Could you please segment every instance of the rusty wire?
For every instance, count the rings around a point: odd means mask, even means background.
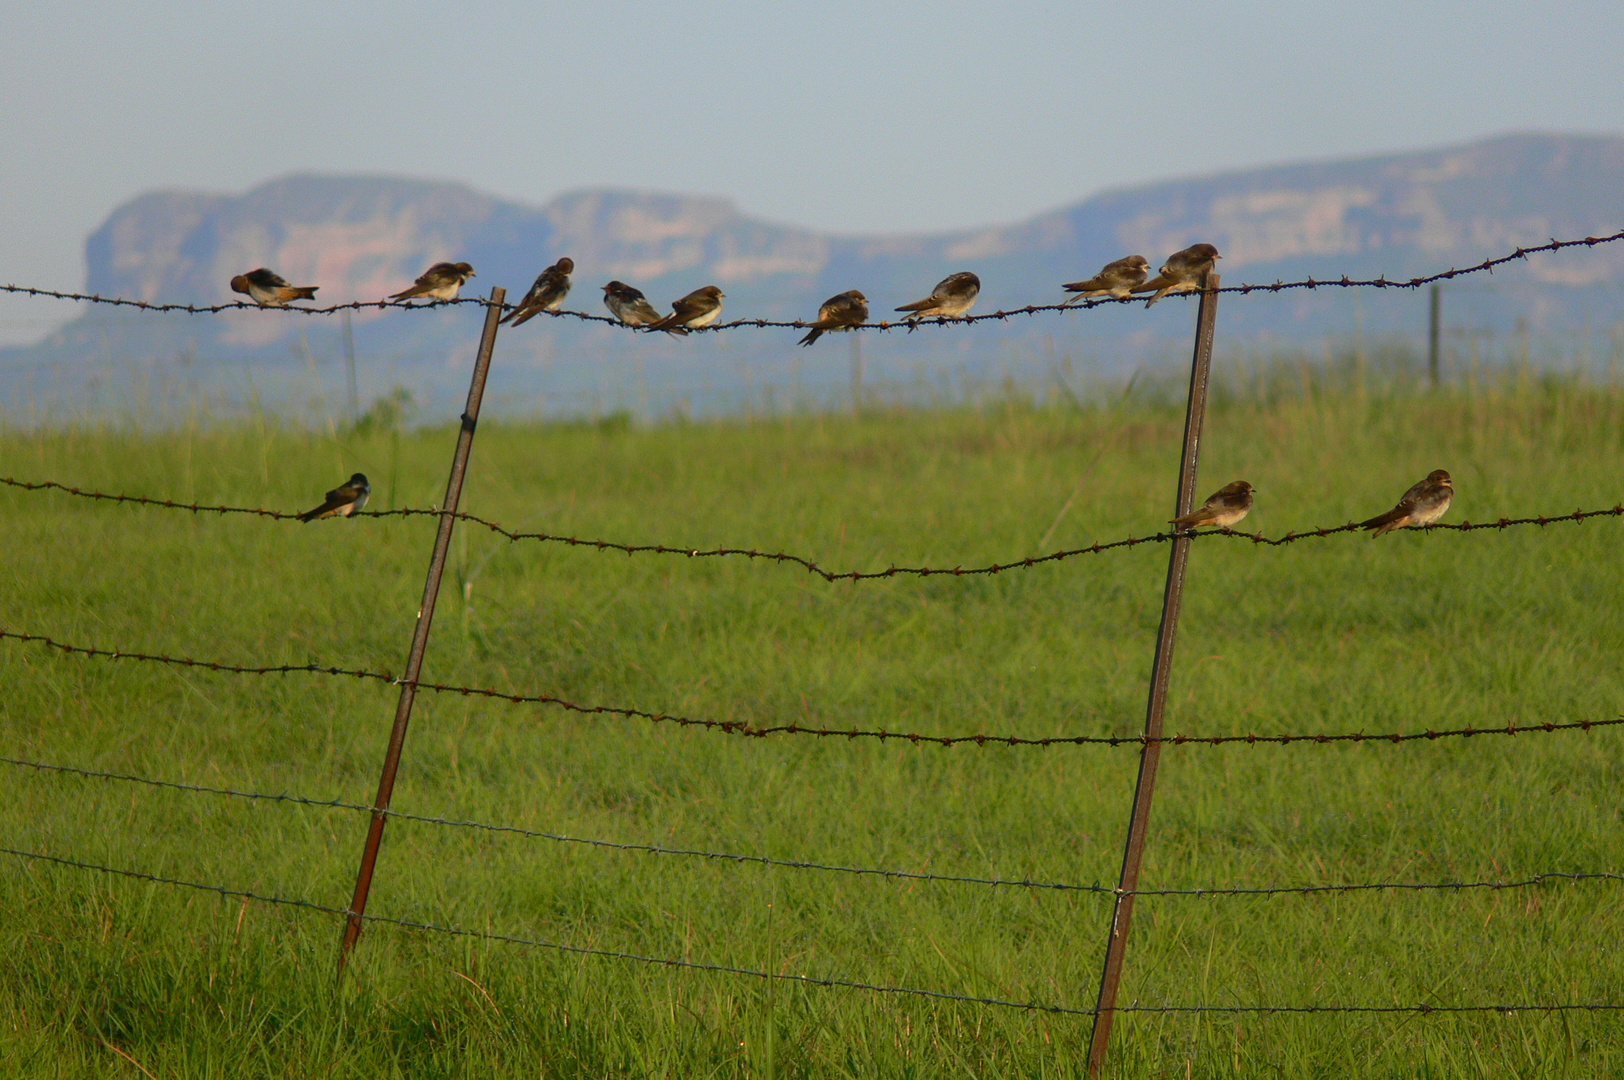
[[[1354,279],[1347,275],[1322,280],[1311,277],[1295,281],[1223,286],[1217,292],[1247,295],[1254,292],[1276,293],[1290,290],[1341,287],[1415,289],[1433,283],[1494,270],[1498,266],[1526,259],[1529,255],[1579,246],[1592,247],[1624,239],[1623,230],[1614,234],[1571,240],[1551,239],[1548,243],[1514,250],[1511,254],[1485,260],[1475,265],[1399,280],[1385,278]],[[162,313],[209,314],[238,310],[299,312],[308,315],[367,309],[420,308],[488,304],[484,299],[473,297],[422,303],[389,300],[340,304],[324,307],[262,307],[250,301],[234,301],[211,305],[157,303],[7,284],[0,286],[0,292],[119,306]],[[1134,304],[1147,298],[1139,296],[1029,305],[972,316],[861,324],[853,329],[904,330],[911,332],[923,325],[961,325],[1053,311],[1085,310],[1107,304]],[[809,322],[757,319],[736,319],[690,330],[697,332],[711,332],[743,328],[807,329]],[[608,316],[572,310],[557,310],[544,314],[618,326],[625,325]],[[646,327],[624,326],[626,330],[648,332]]]
[[[947,992],[826,977],[776,972],[575,945],[370,914],[361,916],[366,922],[420,931],[692,971],[733,975],[834,989],[846,989],[1063,1015],[1092,1016],[1098,1010],[1036,1002],[953,994]],[[1381,1006],[1335,1005],[1278,1006],[1264,1005],[1132,1005],[1115,1007],[1116,1012],[1179,1014],[1208,1013],[1267,1015],[1336,1013],[1353,1014],[1438,1014],[1562,1012],[1624,1012],[1624,1004],[1595,1003],[1452,1005],[1413,1004]],[[0,854],[72,868],[211,893],[225,897],[348,917],[347,910],[306,900],[266,895],[219,885],[207,884],[1,846]]]
[[[481,697],[516,704],[548,705],[579,714],[611,716],[720,731],[725,734],[761,738],[778,735],[804,735],[829,738],[892,740],[945,747],[958,745],[1051,747],[1067,745],[1142,746],[1155,742],[1180,746],[1216,746],[1232,744],[1264,744],[1397,743],[1444,738],[1583,730],[1624,724],[1624,718],[1557,723],[1547,722],[1413,732],[1312,734],[1241,734],[1217,736],[1171,735],[1152,740],[1144,736],[1059,736],[1037,737],[986,734],[940,735],[857,728],[824,728],[795,724],[756,726],[744,721],[728,721],[689,717],[620,706],[584,705],[554,695],[513,693],[485,687],[418,681],[415,688],[439,693]],[[263,675],[296,673],[350,677],[402,686],[405,681],[384,673],[314,663],[253,666],[161,654],[73,645],[43,635],[0,629],[0,639],[35,643],[72,655],[159,663],[231,674]]]
[[[714,861],[938,883],[963,884],[1112,895],[1119,891],[1104,885],[993,878],[817,863],[803,860],[783,860],[760,855],[681,848],[579,837],[513,826],[418,814],[391,809],[382,812],[388,816],[417,823],[485,831],[621,851],[700,858]],[[1389,882],[1251,887],[1213,887],[1134,889],[1132,895],[1173,897],[1260,896],[1393,890],[1398,891],[1426,891],[1501,890],[1534,887],[1552,881],[1624,881],[1624,872],[1550,871],[1510,881]],[[194,784],[1,756],[0,764],[85,778],[124,782],[189,793],[201,793],[246,800],[373,813],[374,806],[335,799],[318,799],[284,793],[265,793]]]
[[[635,544],[540,532],[517,532],[488,519],[462,511],[451,516],[466,523],[482,526],[512,542],[525,540],[627,554],[657,554],[696,558],[736,557],[798,566],[828,582],[861,581],[910,576],[922,577],[991,575],[1149,543],[1167,543],[1175,537],[1173,532],[1154,533],[973,567],[902,567],[893,565],[879,571],[831,571],[805,556],[737,547],[703,548],[662,544]],[[260,508],[189,503],[155,497],[93,491],[51,480],[25,481],[0,476],[0,485],[31,491],[58,491],[83,498],[200,513],[251,515],[276,520],[298,520],[299,513]],[[1469,532],[1532,525],[1543,527],[1561,522],[1579,522],[1595,517],[1624,517],[1624,502],[1608,508],[1517,518],[1502,517],[1488,522],[1435,523],[1418,527],[1418,531]],[[1280,546],[1308,539],[1361,531],[1363,526],[1352,522],[1337,526],[1292,530],[1276,538],[1229,529],[1200,530],[1187,534],[1194,538],[1225,536],[1267,546]],[[383,511],[361,511],[351,517],[443,517],[446,512],[434,509],[406,508]]]

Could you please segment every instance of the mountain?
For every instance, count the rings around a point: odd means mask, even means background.
[[[751,218],[725,199],[607,189],[566,193],[539,207],[488,197],[459,184],[381,177],[290,176],[236,196],[166,191],[140,196],[116,210],[87,241],[87,292],[152,301],[211,303],[237,299],[226,282],[249,267],[270,265],[296,284],[319,284],[321,303],[374,300],[404,287],[433,261],[466,259],[478,269],[465,294],[501,283],[516,300],[541,268],[566,253],[578,264],[570,307],[602,313],[600,284],[614,277],[640,286],[659,307],[700,284],[719,283],[727,295],[724,317],[809,318],[826,295],[859,286],[879,313],[921,296],[948,271],[974,269],[985,282],[978,310],[1056,301],[1060,282],[1088,275],[1105,261],[1138,251],[1153,260],[1203,239],[1220,247],[1225,283],[1383,275],[1396,279],[1472,263],[1550,239],[1609,233],[1624,226],[1624,137],[1526,134],[1442,149],[1230,172],[1109,191],[1025,221],[931,236],[840,237]],[[650,361],[666,384],[713,391],[792,370],[802,384],[841,382],[847,377],[847,345],[796,351],[793,331],[764,329],[671,341],[570,320],[540,320],[501,334],[497,359],[515,400],[606,393],[605,371]],[[191,368],[249,359],[268,381],[279,365],[295,375],[330,364],[342,351],[339,319],[240,312],[217,316],[160,315],[96,307],[36,345],[3,353],[7,372],[49,362],[69,382],[85,363],[191,357]],[[1191,321],[1186,303],[1166,303],[1153,310],[1108,308],[912,334],[866,335],[862,344],[870,370],[929,379],[1043,353],[1076,355],[1108,374],[1181,349]],[[1541,255],[1495,273],[1496,295],[1451,286],[1447,312],[1504,332],[1517,318],[1535,334],[1559,334],[1584,323],[1616,323],[1624,244]],[[1425,302],[1413,293],[1323,291],[1224,299],[1219,340],[1312,343],[1331,333],[1419,334]],[[480,318],[472,307],[419,313],[357,314],[354,343],[372,383],[386,365],[403,384],[463,379]]]

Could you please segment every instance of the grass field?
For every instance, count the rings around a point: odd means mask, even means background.
[[[1080,1076],[1090,1018],[709,973],[379,925],[370,926],[342,987],[333,978],[338,918],[7,856],[1,876],[0,1067],[8,1077],[793,1077]],[[828,584],[789,565],[568,549],[459,528],[424,678],[730,721],[1034,736],[1138,732],[1168,551],[1159,543],[985,577]],[[690,423],[481,426],[463,508],[512,527],[620,541],[791,550],[837,569],[980,564],[1160,530],[1171,506],[1183,409],[1163,387],[1036,406],[1014,398],[955,409]],[[1137,762],[1133,747],[940,747],[785,736],[765,739],[425,693],[407,741],[395,809],[598,839],[955,875],[1114,885]],[[1377,731],[1615,719],[1624,705],[1624,520],[1493,532],[1334,536],[1274,549],[1216,537],[1194,546],[1167,729],[1192,734]],[[895,879],[636,852],[395,820],[384,842],[371,913],[567,945],[1083,1009],[1094,1002],[1111,901],[1099,893]],[[1513,879],[1546,871],[1624,871],[1624,728],[1389,744],[1167,748],[1142,888]],[[310,662],[397,672],[403,665],[434,527],[431,518],[288,522],[182,513],[0,488],[0,627],[79,644],[257,664]],[[1122,1003],[1229,1006],[1624,1003],[1624,889],[1616,879],[1492,890],[1140,899],[1128,955]],[[1250,526],[1275,534],[1370,516],[1434,467],[1455,475],[1454,522],[1612,506],[1624,496],[1624,389],[1556,379],[1479,380],[1433,395],[1302,370],[1228,377],[1209,414],[1200,492],[1242,476],[1260,491]],[[35,644],[0,641],[0,753],[15,758],[317,799],[371,800],[395,702],[392,686],[302,674],[256,677],[62,655]],[[1624,1075],[1624,1013],[1126,1014],[1117,1020],[1109,1075],[1125,1077],[1599,1077]],[[353,811],[235,799],[0,766],[4,846],[342,908],[348,902],[367,818]],[[264,419],[155,434],[105,427],[0,434],[0,474],[164,497],[299,510],[357,468],[374,477],[374,508],[433,505],[443,494],[452,428],[335,436]]]

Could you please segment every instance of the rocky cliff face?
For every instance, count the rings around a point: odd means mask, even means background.
[[[540,269],[565,254],[578,264],[570,307],[601,313],[600,285],[614,277],[639,286],[660,307],[699,285],[715,282],[726,290],[728,316],[807,317],[831,293],[861,287],[877,313],[917,298],[951,270],[972,269],[984,279],[981,310],[1058,300],[1060,282],[1085,276],[1110,259],[1137,251],[1153,261],[1199,240],[1218,245],[1226,284],[1299,277],[1408,276],[1473,263],[1523,245],[1624,229],[1624,137],[1516,135],[1453,148],[1190,177],[1105,193],[1026,221],[932,236],[837,237],[752,218],[724,199],[619,190],[573,191],[538,207],[496,199],[454,183],[379,177],[295,176],[272,181],[239,196],[178,192],[143,195],[117,210],[88,241],[88,291],[153,301],[212,302],[235,299],[227,284],[232,275],[265,264],[297,284],[318,284],[322,303],[379,299],[404,287],[435,260],[467,260],[477,268],[472,292],[501,284],[516,298]],[[94,347],[105,353],[288,356],[332,350],[333,321],[269,318],[248,311],[215,319],[132,316],[100,309],[14,357],[71,360]],[[973,334],[889,335],[872,340],[875,353],[1019,349],[1042,342],[1117,366],[1139,362],[1122,345],[1188,329],[1138,311],[1102,309],[1087,314],[981,325]],[[1523,290],[1484,318],[1531,318],[1537,331],[1585,320],[1606,326],[1619,320],[1617,283],[1624,275],[1624,244],[1536,257],[1494,275],[1494,284]],[[1356,301],[1334,291],[1248,298],[1224,305],[1224,333],[1300,339],[1351,328],[1355,303],[1365,332],[1419,328],[1418,300],[1409,293],[1365,294]],[[369,313],[355,318],[363,352],[409,364],[466,353],[469,322],[442,311],[400,318]],[[546,321],[522,328],[503,343],[504,354],[557,370],[655,346],[600,326]],[[794,352],[792,335],[762,333],[713,340],[735,357],[781,358]]]

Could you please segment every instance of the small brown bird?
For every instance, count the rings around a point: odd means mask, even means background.
[[[1169,293],[1194,291],[1200,288],[1204,275],[1213,267],[1214,261],[1222,257],[1212,244],[1200,243],[1170,255],[1156,277],[1132,288],[1134,293],[1152,291],[1156,294],[1147,302],[1147,308]]]
[[[357,472],[345,484],[326,493],[324,502],[319,506],[298,516],[302,522],[335,516],[347,517],[363,509],[370,494],[370,486],[366,476]]]
[[[905,320],[910,321],[934,317],[957,318],[967,313],[973,305],[979,293],[980,283],[978,276],[970,271],[954,273],[937,284],[930,296],[925,299],[896,308],[896,312],[907,312]]]
[[[1064,290],[1082,295],[1069,298],[1065,303],[1069,304],[1081,299],[1089,299],[1107,295],[1120,299],[1128,297],[1134,288],[1144,283],[1148,275],[1148,261],[1143,255],[1132,255],[1106,264],[1095,276],[1087,280],[1063,285]]]
[[[672,303],[673,312],[652,325],[651,329],[664,330],[675,335],[686,335],[688,330],[708,326],[719,317],[725,295],[716,285],[708,285],[692,292]]]
[[[556,311],[571,289],[570,275],[575,267],[571,258],[563,257],[540,273],[529,290],[517,305],[501,321],[516,327],[543,312]]]
[[[259,306],[286,306],[290,301],[302,299],[313,299],[318,287],[295,287],[271,270],[261,267],[246,274],[234,276],[229,283],[232,291],[248,295]]]
[[[468,278],[476,276],[472,266],[465,262],[452,263],[441,262],[430,266],[411,288],[390,296],[391,300],[405,300],[420,297],[436,301],[449,301],[457,298],[460,288]]]
[[[1202,506],[1180,517],[1174,519],[1170,522],[1180,529],[1190,529],[1206,526],[1229,528],[1245,517],[1253,506],[1253,494],[1255,490],[1250,483],[1242,480],[1229,483],[1208,498]]]
[[[614,279],[603,287],[605,304],[611,312],[621,323],[631,326],[651,326],[661,321],[661,316],[649,302],[642,291]]]
[[[807,347],[826,331],[835,330],[846,330],[866,322],[869,314],[866,298],[859,290],[850,290],[830,298],[820,307],[817,320],[810,324],[810,332],[801,339],[799,344]]]
[[[1434,471],[1410,488],[1392,510],[1361,523],[1359,527],[1374,530],[1373,539],[1395,529],[1428,525],[1439,519],[1449,508],[1453,494],[1452,480],[1448,472],[1440,469]]]

